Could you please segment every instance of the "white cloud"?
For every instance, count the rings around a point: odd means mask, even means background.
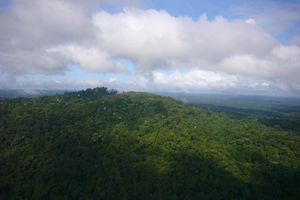
[[[300,73],[300,62],[296,62],[299,58],[299,47],[291,45],[285,46],[279,43],[260,27],[256,25],[252,19],[246,21],[238,20],[228,20],[220,16],[210,22],[204,14],[199,20],[195,21],[189,18],[179,17],[173,17],[164,11],[148,10],[128,9],[116,14],[111,14],[104,11],[96,14],[93,18],[93,22],[98,28],[97,34],[99,45],[111,54],[130,59],[143,71],[150,71],[158,69],[170,69],[182,67],[196,68],[213,71],[220,71],[231,74],[235,74],[261,78],[280,79],[286,81]]]
[[[59,80],[55,81],[51,80],[41,80],[27,81],[17,82],[14,87],[14,88],[19,89],[29,88],[34,89],[60,89],[64,90],[73,89],[78,89],[93,88],[101,86],[106,86],[101,81],[95,80],[83,79],[80,79],[76,80]]]
[[[176,67],[180,65],[198,67],[209,67],[226,57],[236,54],[264,55],[270,52],[272,48],[276,45],[276,41],[259,27],[253,25],[240,20],[229,21],[221,16],[209,22],[204,15],[197,22],[189,18],[179,17],[173,17],[164,11],[128,9],[121,13],[111,14],[103,11],[97,14],[93,17],[93,22],[98,28],[98,34],[99,44],[112,54],[126,57],[132,60],[140,66],[145,68]]]
[[[275,39],[263,28],[259,26],[261,21],[254,16],[246,20],[244,19],[229,20],[221,16],[209,21],[204,13],[197,21],[187,17],[176,17],[163,10],[146,10],[130,8],[117,13],[111,13],[104,11],[97,11],[93,8],[98,6],[81,6],[86,2],[81,0],[71,1],[54,0],[50,1],[42,0],[26,0],[22,1],[13,1],[11,9],[0,13],[1,34],[0,39],[0,72],[8,77],[17,77],[27,74],[44,74],[65,73],[68,63],[75,63],[85,70],[104,73],[108,72],[119,73],[127,71],[118,61],[125,58],[134,64],[133,75],[128,74],[128,83],[139,84],[143,87],[169,88],[178,87],[209,89],[224,89],[245,87],[252,88],[284,88],[298,91],[300,83],[298,76],[300,72],[300,47],[292,44],[284,45]],[[101,1],[92,1],[93,5],[111,2],[107,0]],[[126,6],[140,2],[138,1],[125,1]],[[111,3],[122,5],[121,1],[117,0]],[[183,67],[188,72],[182,73]]]
[[[270,60],[257,58],[258,57],[246,54],[241,54],[243,55],[235,55],[227,57],[225,57],[219,66],[225,71],[234,74],[239,74],[251,76],[266,77],[274,76],[275,74],[276,69],[272,62]]]
[[[91,37],[92,31],[92,27],[89,23],[83,9],[77,5],[68,3],[68,1],[54,0],[49,1],[43,0],[26,0],[18,1],[14,0],[11,9],[0,14],[0,23],[2,28],[0,41],[1,43],[1,47],[5,47],[10,49],[17,48],[22,48],[33,49],[42,48],[46,46],[59,44],[76,40],[77,41],[85,40]]]
[[[247,94],[275,95],[275,94],[279,95],[288,94],[299,95],[299,92],[295,91],[292,91],[295,86],[293,87],[277,82],[272,81],[265,79],[250,78],[246,76],[237,75],[233,75],[220,72],[213,72],[196,69],[192,69],[187,71],[182,72],[177,70],[169,72],[155,72],[154,77],[151,88],[155,90],[162,91],[185,92],[219,92]]]
[[[1,28],[0,45],[0,70],[16,75],[20,75],[30,73],[44,73],[46,74],[61,73],[65,70],[67,65],[66,60],[63,56],[56,53],[45,51],[50,46],[54,46],[69,42],[76,41],[83,42],[92,39],[93,28],[88,21],[81,8],[75,4],[71,4],[66,1],[55,0],[49,1],[42,0],[38,1],[30,0],[23,1],[12,1],[12,5],[9,10],[0,13],[0,24]]]
[[[64,46],[60,46],[48,49],[47,52],[54,52],[59,53],[65,57],[69,62],[77,64],[83,69],[90,71],[101,72],[125,72],[126,68],[120,64],[116,62],[114,62],[110,55],[105,52],[100,50],[99,48],[91,47],[85,47],[77,45],[62,45]]]
[[[238,80],[236,76],[226,74],[200,70],[191,70],[186,72],[174,71],[170,73],[162,72],[154,72],[154,84],[159,87],[166,90],[170,88],[174,90],[178,89],[183,90],[217,90],[233,88],[237,87]]]
[[[246,24],[247,23],[255,25],[256,23],[256,21],[254,19],[250,18],[246,20]]]
[[[118,81],[117,80],[117,78],[116,77],[113,77],[109,78],[108,82],[111,83]]]
[[[44,74],[42,73],[48,74],[63,73],[63,69],[67,66],[68,62],[62,55],[55,52],[48,52],[42,49],[38,51],[32,50],[23,50],[21,49],[19,50],[16,49],[12,51],[0,51],[0,67],[1,71],[8,73],[13,76],[14,75],[21,75],[29,73],[35,73],[35,74],[39,73]]]

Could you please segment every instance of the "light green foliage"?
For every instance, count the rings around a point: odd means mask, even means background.
[[[260,124],[254,120],[239,120],[230,118],[225,115],[189,106],[170,98],[144,93],[133,92],[118,94],[114,91],[107,91],[105,87],[35,99],[2,100],[0,106],[0,199],[7,199],[298,199],[300,183],[300,137],[283,132]]]

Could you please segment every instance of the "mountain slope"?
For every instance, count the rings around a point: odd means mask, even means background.
[[[287,134],[260,124],[255,121],[235,120],[224,115],[188,106],[170,98],[151,94],[130,92],[121,94],[101,88],[35,99],[25,99],[0,101],[0,199],[132,199],[298,199],[300,183],[300,137]]]

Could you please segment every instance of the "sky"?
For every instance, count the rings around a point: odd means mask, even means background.
[[[300,1],[290,0],[281,1],[277,0],[226,0],[222,1],[210,0],[53,0],[0,0],[0,89],[83,89],[103,86],[120,90],[133,90],[140,91],[245,94],[292,96],[300,96]]]

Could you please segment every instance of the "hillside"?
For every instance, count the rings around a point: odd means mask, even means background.
[[[198,107],[207,109],[213,111],[224,113],[230,117],[239,119],[246,118],[255,119],[261,123],[266,125],[283,131],[287,131],[293,134],[300,134],[300,97],[287,97],[257,96],[237,95],[203,94],[195,94],[173,93],[169,93],[169,95],[186,103],[190,105]]]
[[[300,136],[287,133],[261,124],[254,120],[230,118],[224,114],[190,106],[170,98],[152,94],[131,92],[119,94],[113,90],[109,91],[105,88],[96,88],[78,92],[71,92],[59,95],[29,99],[0,100],[0,199],[299,199],[300,187]]]

